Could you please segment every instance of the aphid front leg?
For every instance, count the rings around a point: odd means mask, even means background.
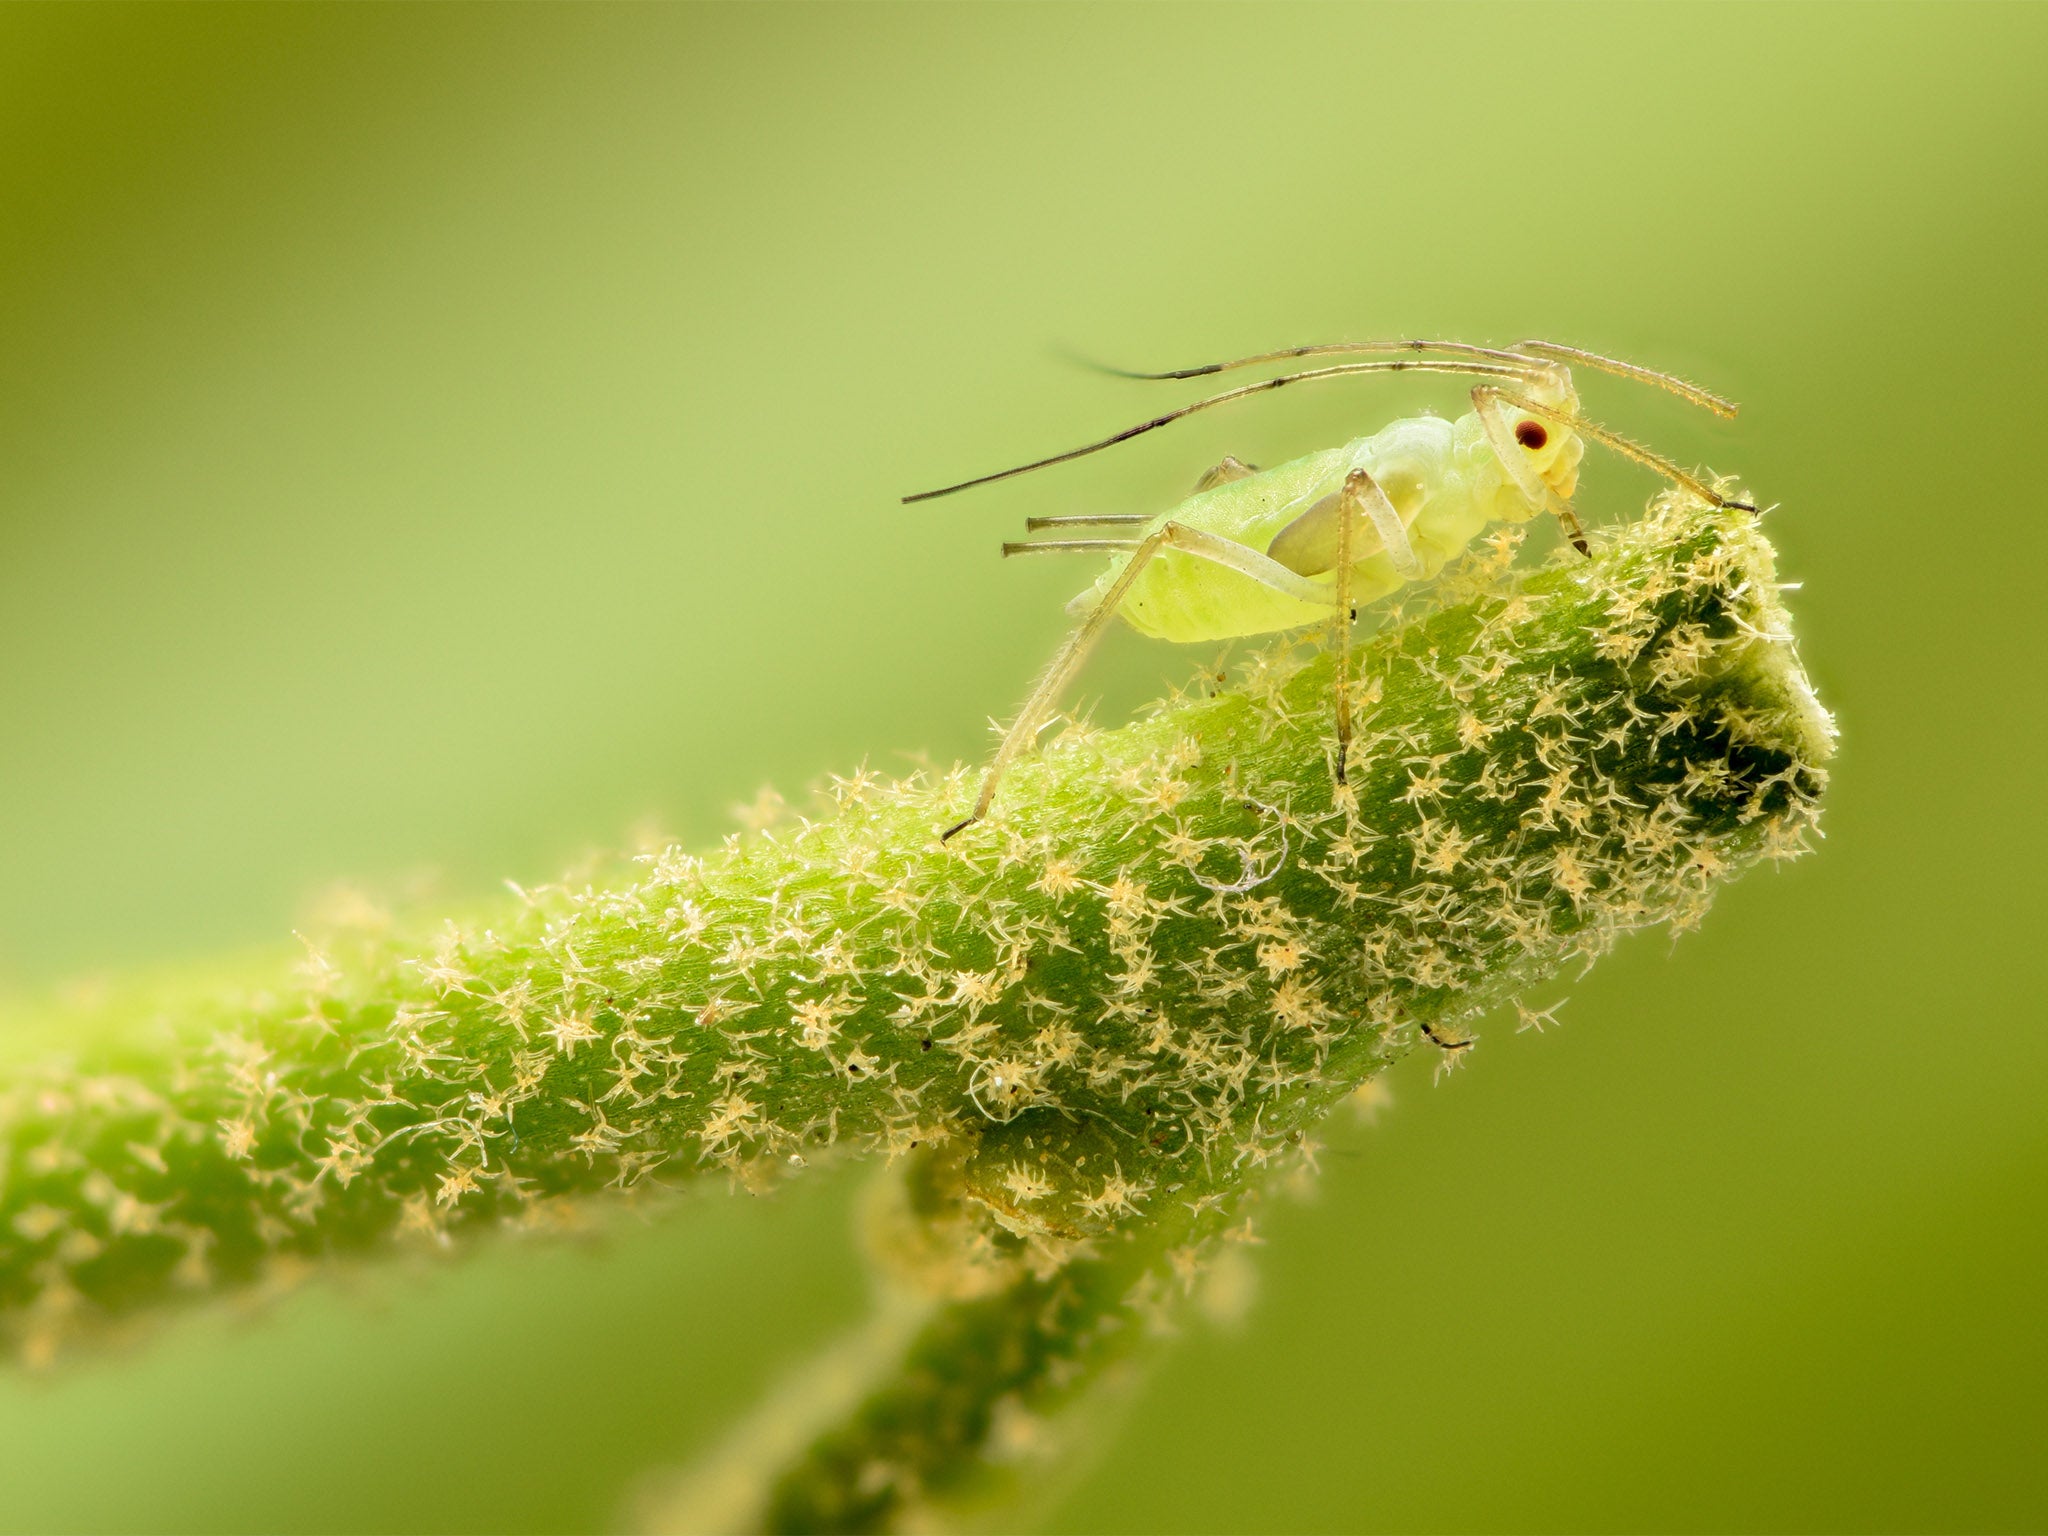
[[[1299,575],[1247,546],[1179,523],[1167,522],[1138,544],[1108,590],[1066,640],[1013,722],[989,767],[972,813],[940,835],[945,842],[987,815],[1004,771],[1035,735],[1044,718],[1088,656],[1147,564],[1163,550],[1174,549],[1233,571],[1285,595],[1320,606],[1332,602],[1331,590]]]
[[[1590,558],[1591,552],[1584,530],[1569,502],[1551,488],[1529,463],[1528,453],[1544,447],[1550,435],[1540,422],[1511,423],[1508,404],[1524,408],[1530,403],[1519,396],[1511,396],[1491,385],[1480,385],[1471,390],[1471,399],[1491,446],[1511,481],[1533,507],[1549,509],[1557,518],[1565,535],[1579,553]]]
[[[1607,428],[1574,413],[1508,392],[1497,392],[1505,403],[1573,430],[1582,436],[1601,444],[1662,476],[1690,494],[1717,508],[1729,508],[1751,512],[1758,510],[1751,502],[1726,499],[1669,459]]]
[[[1549,508],[1559,519],[1569,539],[1582,554],[1591,554],[1582,529],[1569,503],[1538,476],[1527,460],[1527,453],[1541,448],[1549,437],[1544,423],[1567,428],[1640,464],[1712,506],[1755,511],[1753,503],[1726,499],[1669,459],[1569,410],[1491,385],[1475,386],[1471,398],[1492,446],[1507,473],[1533,506]],[[1522,415],[1520,423],[1510,423],[1510,412]]]

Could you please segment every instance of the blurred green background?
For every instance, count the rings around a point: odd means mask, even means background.
[[[1746,404],[1729,425],[1611,380],[1583,382],[1590,410],[1685,459],[1741,472],[1769,502],[1811,669],[1845,731],[1822,856],[1731,889],[1698,936],[1635,941],[1578,986],[1547,1036],[1492,1029],[1466,1069],[1436,1088],[1418,1060],[1377,1127],[1333,1126],[1320,1198],[1271,1221],[1260,1305],[1234,1334],[1194,1329],[1050,1518],[1056,1530],[2038,1530],[2048,1525],[2048,1041],[2042,1037],[2044,397],[2048,11],[2040,7],[1187,9],[9,8],[0,11],[0,989],[17,994],[281,939],[321,887],[343,877],[447,900],[534,878],[650,817],[702,844],[768,781],[793,794],[828,770],[978,755],[1055,640],[1081,569],[995,559],[1028,512],[1155,509],[1225,450],[1270,463],[1457,394],[1366,380],[1215,414],[1105,458],[919,509],[895,497],[1123,426],[1169,397],[1060,362],[1061,345],[1148,367],[1333,336],[1557,337],[1686,372]],[[606,1239],[311,1287],[252,1322],[203,1316],[41,1381],[0,1374],[0,1527],[10,1530],[582,1530],[608,1527],[634,1474],[685,1456],[862,1302],[843,1241],[846,1182],[823,1177],[767,1202],[715,1197]],[[1088,684],[1110,718],[1204,658],[1119,635]],[[1591,520],[1628,517],[1651,482],[1608,457],[1588,462]]]

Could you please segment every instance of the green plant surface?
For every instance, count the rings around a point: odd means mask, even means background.
[[[902,494],[1098,438],[1201,392],[1090,375],[1060,354],[1153,370],[1303,343],[1404,335],[1552,337],[1683,374],[1742,403],[1725,424],[1622,381],[1580,377],[1588,416],[1691,467],[1736,470],[1764,504],[1815,685],[1846,732],[1820,856],[1747,876],[1680,942],[1642,933],[1605,956],[1540,1031],[1494,1021],[1451,1073],[1426,1045],[1377,1077],[1391,1108],[1327,1117],[1311,1197],[1260,1201],[1253,1301],[1225,1328],[1201,1308],[1026,1526],[1047,1531],[2038,1531],[2046,1527],[2048,1079],[2039,871],[2047,864],[2037,433],[2048,149],[2048,8],[1967,4],[1327,6],[0,7],[0,1058],[42,1058],[58,1019],[133,1021],[122,979],[199,968],[166,1007],[291,978],[301,931],[344,961],[345,880],[397,915],[385,949],[431,953],[434,915],[488,924],[595,848],[711,850],[766,783],[807,809],[821,773],[981,762],[1059,640],[1088,563],[997,558],[1032,515],[1157,514],[1223,455],[1277,465],[1462,397],[1425,380],[1356,380],[1210,411],[1108,453],[925,508]],[[727,1445],[783,1376],[871,1336],[851,1205],[874,1163],[818,1161],[767,1199],[731,1198],[723,1169],[677,1200],[574,1200],[579,1235],[392,1241],[388,1260],[316,1264],[210,1302],[87,1324],[46,1371],[0,1370],[0,1528],[8,1532],[562,1532],[612,1529],[635,1478]],[[1117,629],[1068,697],[1110,727],[1218,659]],[[1594,529],[1636,519],[1651,477],[1590,452],[1577,504]]]
[[[758,1188],[817,1158],[879,1155],[904,1167],[905,1193],[874,1247],[898,1282],[943,1301],[898,1372],[781,1482],[767,1513],[776,1529],[893,1527],[927,1500],[961,1500],[986,1473],[1003,1412],[1043,1418],[1169,1317],[1225,1247],[1254,1240],[1260,1192],[1305,1158],[1322,1117],[1422,1041],[1452,1058],[1484,1013],[1644,925],[1694,926],[1723,878],[1806,848],[1833,734],[1796,662],[1768,548],[1748,514],[1670,495],[1599,553],[1516,578],[1514,529],[1446,578],[1436,605],[1389,627],[1359,652],[1350,773],[1332,774],[1331,654],[1263,651],[1234,688],[1175,699],[1126,729],[1071,732],[1015,775],[999,816],[947,844],[936,839],[972,770],[890,781],[864,769],[832,783],[829,813],[738,838],[708,861],[669,846],[543,889],[421,941],[371,910],[313,937],[290,979],[267,976],[206,1001],[122,998],[54,1032],[71,1048],[14,1066],[0,1093],[0,1299],[30,1358],[180,1294],[261,1284],[396,1243],[450,1244],[478,1228],[547,1226],[569,1200],[723,1172]]]

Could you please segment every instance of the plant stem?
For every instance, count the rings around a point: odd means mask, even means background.
[[[1765,544],[1748,516],[1671,497],[1598,553],[1515,579],[1507,537],[1439,584],[1432,609],[1359,647],[1348,782],[1333,777],[1330,657],[1279,647],[1213,697],[1179,697],[1121,731],[1073,731],[1011,774],[991,819],[940,845],[973,787],[968,771],[891,783],[864,770],[830,785],[831,814],[737,840],[706,861],[667,848],[417,939],[374,917],[323,934],[295,975],[261,974],[223,995],[123,996],[68,1024],[72,1048],[22,1061],[0,1080],[0,1305],[35,1358],[98,1321],[406,1242],[445,1244],[492,1226],[541,1224],[577,1198],[725,1170],[755,1185],[821,1155],[885,1154],[901,1175],[875,1242],[898,1279],[940,1302],[899,1371],[785,1472],[769,1515],[783,1529],[879,1528],[978,1498],[1000,1478],[1000,1456],[1148,1332],[1252,1219],[1252,1204],[1332,1105],[1419,1042],[1455,1052],[1486,1010],[1643,925],[1697,923],[1717,883],[1756,860],[1796,855],[1812,826],[1832,730],[1797,668]]]

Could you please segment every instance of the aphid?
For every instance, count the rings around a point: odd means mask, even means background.
[[[1331,623],[1338,660],[1333,688],[1337,737],[1334,772],[1343,782],[1351,724],[1348,683],[1349,632],[1357,606],[1435,574],[1494,520],[1522,522],[1548,510],[1580,553],[1591,553],[1571,503],[1586,439],[1606,445],[1715,506],[1754,507],[1725,497],[1663,457],[1581,417],[1570,368],[1573,363],[1654,385],[1727,418],[1736,405],[1667,374],[1558,344],[1529,340],[1499,349],[1457,342],[1394,340],[1304,346],[1133,379],[1179,380],[1302,357],[1365,353],[1440,354],[1345,362],[1271,377],[1202,399],[1080,448],[903,499],[918,503],[1098,452],[1205,409],[1292,384],[1369,373],[1421,372],[1476,377],[1471,412],[1453,421],[1430,415],[1398,419],[1373,435],[1263,471],[1229,456],[1202,475],[1188,498],[1160,514],[1029,517],[1027,531],[1119,528],[1123,536],[1064,538],[1004,544],[1003,554],[1108,552],[1109,566],[1068,608],[1081,619],[1013,722],[987,771],[974,811],[941,835],[949,839],[987,814],[1006,767],[1030,741],[1115,614],[1145,635],[1185,643],[1206,642]]]

